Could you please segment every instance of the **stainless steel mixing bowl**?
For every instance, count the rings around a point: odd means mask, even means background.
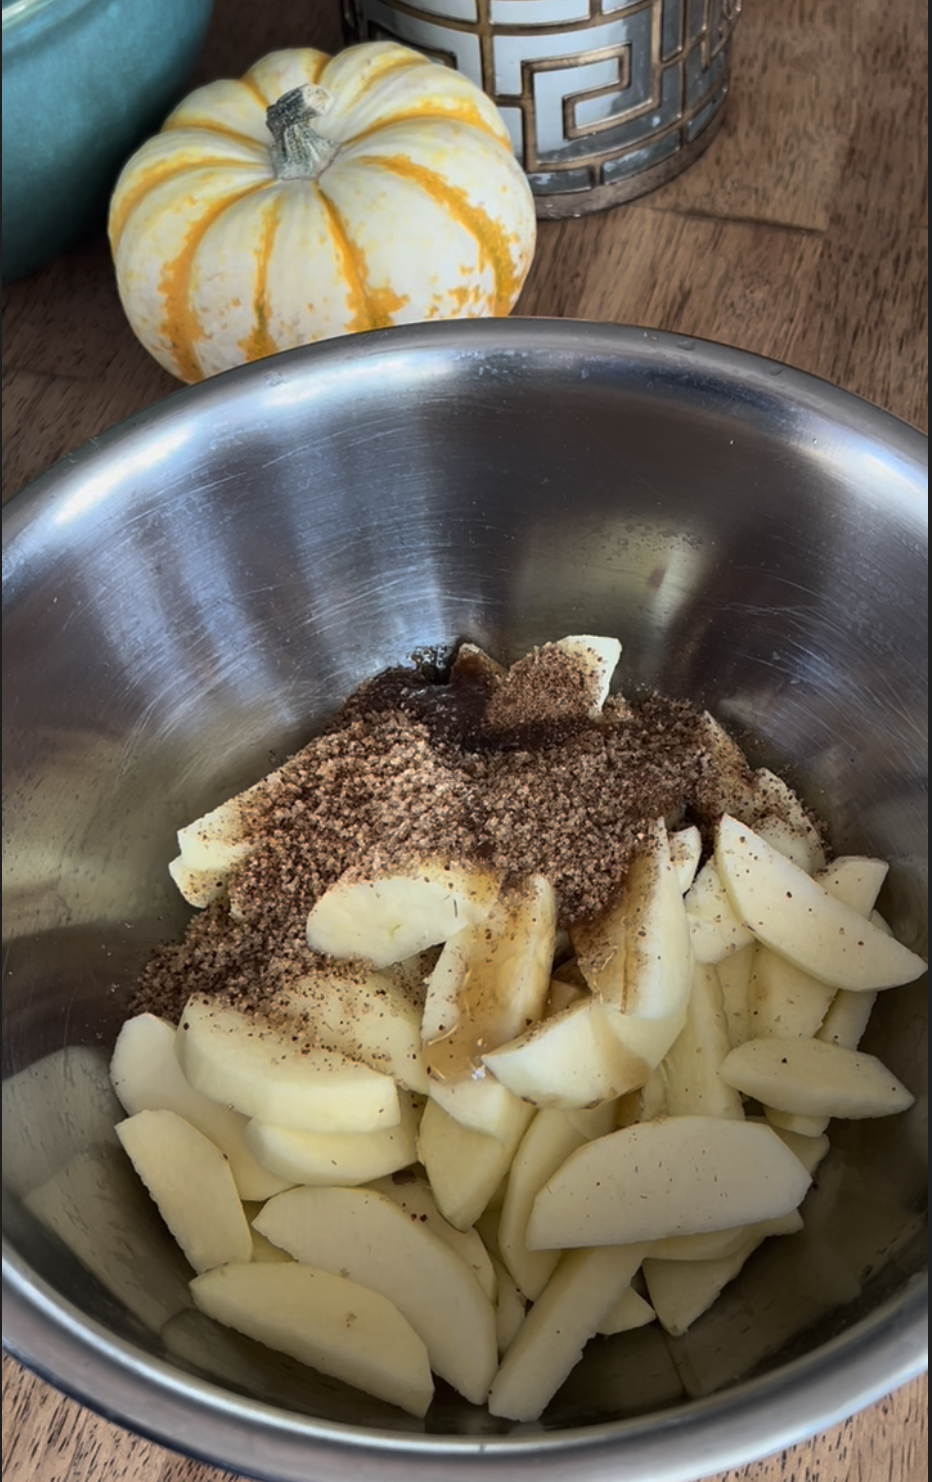
[[[106,1059],[133,977],[151,943],[181,930],[185,917],[165,875],[177,826],[253,779],[298,745],[364,675],[465,635],[507,660],[546,638],[587,631],[623,637],[622,687],[658,686],[708,705],[747,742],[755,762],[779,765],[829,823],[839,850],[872,852],[893,860],[882,908],[910,946],[925,949],[927,757],[926,440],[907,426],[826,384],[745,354],[658,334],[596,325],[513,320],[418,327],[344,339],[254,364],[181,393],[65,460],[6,510],[4,757],[7,887],[3,1011],[6,1342],[59,1386],[144,1434],[229,1467],[272,1479],[624,1478],[669,1482],[740,1464],[831,1424],[912,1376],[925,1364],[925,989],[919,984],[882,995],[867,1042],[919,1096],[911,1112],[882,1122],[837,1124],[803,1235],[769,1243],[686,1338],[667,1343],[655,1327],[594,1343],[539,1425],[509,1427],[443,1392],[423,1424],[214,1328],[188,1308],[183,1266],[116,1148]]]

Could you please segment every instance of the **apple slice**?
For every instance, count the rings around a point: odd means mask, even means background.
[[[545,1019],[553,1017],[575,1004],[588,999],[590,995],[588,987],[581,981],[574,981],[572,974],[575,967],[574,963],[563,965],[555,971],[551,978],[549,990],[542,1017]]]
[[[833,986],[858,991],[888,988],[912,981],[926,971],[925,961],[841,902],[737,820],[725,814],[720,823],[716,843],[716,862],[736,913],[759,940],[813,976]]]
[[[749,1038],[790,1037],[811,1038],[819,1029],[836,993],[836,989],[818,979],[762,944],[757,943],[748,989]]]
[[[590,698],[588,717],[597,721],[601,716],[603,704],[608,695],[612,676],[620,658],[621,644],[617,639],[588,635],[571,635],[555,642],[553,646],[576,659],[585,676]]]
[[[543,876],[533,876],[502,892],[481,925],[467,927],[448,940],[429,979],[421,1029],[432,1096],[456,1119],[478,1131],[500,1136],[502,1089],[483,1086],[491,1079],[483,1063],[483,1050],[507,1043],[541,1018],[548,996],[556,930],[556,899],[552,886]]]
[[[642,1262],[639,1246],[566,1252],[539,1299],[531,1307],[505,1355],[492,1384],[488,1399],[489,1413],[521,1422],[538,1419],[580,1358],[585,1344],[593,1337]]]
[[[702,852],[702,843],[700,831],[697,827],[691,826],[670,835],[669,842],[670,858],[681,894],[685,894],[692,884],[700,864]]]
[[[118,1035],[110,1065],[110,1074],[115,1093],[129,1116],[142,1111],[168,1110],[177,1113],[218,1147],[227,1158],[241,1200],[263,1200],[288,1187],[290,1181],[269,1170],[256,1159],[244,1140],[248,1118],[192,1089],[185,1078],[176,1055],[177,1032],[171,1024],[149,1013],[127,1019]]]
[[[877,992],[853,992],[838,990],[815,1037],[828,1043],[852,1050],[857,1048],[866,1029],[877,997]]]
[[[702,1314],[712,1306],[726,1285],[738,1275],[749,1257],[765,1238],[755,1232],[747,1235],[731,1252],[714,1258],[695,1261],[675,1261],[644,1258],[643,1272],[652,1306],[664,1330],[673,1337],[681,1337]],[[786,1233],[794,1233],[803,1227],[801,1217],[793,1230]]]
[[[348,871],[313,905],[307,920],[307,942],[312,949],[339,958],[362,958],[377,968],[388,966],[447,939],[465,927],[483,922],[497,895],[501,879],[491,870],[448,863],[440,860],[427,860],[370,880]]]
[[[230,869],[248,855],[255,846],[249,839],[249,812],[267,788],[267,778],[224,802],[179,830],[177,836],[180,857],[188,867],[199,870]]]
[[[533,1108],[512,1097],[509,1104],[509,1120],[501,1138],[489,1136],[464,1126],[449,1116],[437,1102],[429,1100],[422,1116],[418,1134],[418,1156],[426,1170],[434,1197],[444,1218],[457,1229],[466,1230],[474,1226],[495,1194],[508,1171],[516,1148],[534,1112]]]
[[[525,1034],[482,1056],[486,1068],[513,1093],[536,1106],[571,1109],[587,1108],[614,1099],[643,1084],[650,1069],[643,1059],[626,1048],[613,1030],[612,1021],[620,1015],[596,998],[589,997],[573,1004],[561,1012],[533,1026]]]
[[[610,1028],[628,1055],[642,1060],[648,1071],[658,1065],[682,1029],[691,988],[693,959],[690,946],[688,919],[670,856],[666,830],[660,819],[650,829],[644,848],[632,859],[621,899],[603,917],[572,929],[580,967],[596,995],[610,1009],[619,1010],[609,1016]]]
[[[400,1119],[397,1124],[368,1132],[328,1133],[307,1132],[273,1125],[255,1120],[247,1122],[244,1137],[248,1148],[260,1164],[279,1177],[283,1189],[295,1184],[357,1186],[406,1167],[416,1160],[416,1140],[419,1114],[409,1093],[399,1095]]]
[[[252,1234],[253,1249],[252,1258],[253,1262],[290,1263],[293,1259],[290,1254],[276,1246],[257,1231],[253,1229]]]
[[[797,1208],[787,1214],[774,1219],[701,1234],[673,1237],[650,1243],[649,1254],[651,1258],[668,1262],[701,1262],[729,1256],[747,1243],[753,1234],[760,1241],[771,1236],[794,1233],[803,1228],[803,1219]]]
[[[606,1003],[627,1015],[657,1021],[684,1011],[691,985],[692,958],[684,899],[671,860],[666,830],[662,820],[654,822],[643,847],[631,860],[622,896],[613,908],[599,919],[573,927],[571,934],[581,969],[593,992]]]
[[[715,863],[709,860],[698,873],[685,897],[691,945],[696,962],[707,964],[713,964],[747,947],[753,940],[753,934],[735,912]]]
[[[142,1111],[116,1125],[116,1132],[126,1152],[191,1266],[199,1273],[225,1263],[247,1261],[252,1259],[252,1237],[231,1172],[223,1153],[201,1133],[173,1111]]]
[[[750,980],[758,944],[752,940],[748,946],[722,959],[715,965],[722,993],[723,1007],[732,1049],[749,1037],[750,1030],[748,996]]]
[[[340,1275],[292,1262],[223,1266],[193,1279],[190,1290],[197,1308],[211,1318],[308,1365],[422,1418],[434,1394],[426,1346],[403,1316],[387,1298]]]
[[[811,1176],[829,1152],[830,1146],[829,1138],[823,1132],[810,1135],[801,1134],[789,1129],[776,1126],[775,1130],[789,1148],[800,1160]]]
[[[809,1139],[814,1139],[823,1134],[830,1123],[831,1118],[824,1116],[809,1116],[784,1112],[767,1105],[764,1109],[766,1121],[781,1135],[788,1133]]]
[[[766,768],[761,768],[754,774],[756,817],[761,820],[777,818],[783,821],[797,838],[805,839],[807,843],[808,871],[819,869],[825,865],[825,855],[821,837],[802,801],[784,780]]]
[[[499,1354],[503,1355],[511,1344],[522,1324],[526,1313],[526,1303],[517,1285],[504,1265],[493,1257],[492,1262],[497,1284],[496,1319],[496,1334]]]
[[[832,990],[759,944],[754,949],[756,963],[763,960],[773,974],[776,964],[782,964],[785,981],[796,981],[804,1004],[810,1004],[810,1013],[803,1017],[797,1012],[780,1015],[780,1024],[786,1023],[785,1033],[805,1030],[807,1035],[851,1050],[856,1049],[869,1020],[877,995],[876,991]],[[863,916],[869,915],[887,873],[887,864],[870,858],[844,857],[818,873],[817,880],[831,895]],[[823,1133],[830,1120],[827,1116],[806,1116],[765,1106],[767,1119],[778,1131],[798,1134],[811,1140]],[[820,1006],[826,994],[828,1005],[823,1018],[816,1024],[816,1006]],[[782,1032],[772,1014],[769,1019],[769,1029],[774,1035]],[[885,924],[877,920],[875,924],[889,935]],[[768,1028],[768,1016],[765,1008],[762,1023]],[[757,1024],[762,1022],[758,1012]]]
[[[421,1004],[402,974],[390,969],[374,970],[356,962],[341,964],[339,971],[320,971],[301,977],[288,993],[290,1009],[298,1015],[306,1015],[312,1027],[314,1040],[320,1048],[338,1052],[394,1080],[405,1090],[427,1094],[429,1089],[420,1034]]]
[[[516,1150],[509,1174],[497,1232],[498,1248],[502,1259],[523,1295],[533,1302],[538,1298],[552,1275],[559,1258],[558,1251],[530,1251],[525,1243],[528,1219],[538,1193],[547,1181],[563,1164],[568,1156],[584,1144],[586,1139],[560,1110],[544,1110],[534,1117]]]
[[[777,1111],[809,1117],[840,1117],[854,1119],[884,1116],[908,1109],[916,1098],[876,1057],[814,1039],[752,1039],[729,1054],[721,1069],[722,1079]]]
[[[433,1082],[431,1089],[431,1099],[467,1130],[502,1140],[507,1137],[507,1129],[512,1125],[520,1099],[482,1066],[475,1077],[450,1082]]]
[[[668,1051],[660,1067],[664,1085],[667,1111],[672,1116],[693,1114],[741,1119],[744,1113],[740,1095],[720,1077],[719,1070],[731,1047],[724,1011],[720,982],[714,966],[696,964],[684,1028]]]
[[[863,916],[867,916],[876,927],[887,935],[892,935],[889,926],[874,909],[874,903],[888,872],[887,863],[875,859],[849,856],[838,859],[817,877],[819,882],[828,892]],[[839,988],[815,1037],[851,1050],[856,1049],[867,1027],[877,995],[876,991],[853,992]]]
[[[815,876],[816,881],[833,896],[847,905],[861,916],[868,917],[875,906],[877,897],[889,871],[889,866],[886,862],[863,856],[842,856],[834,860],[832,864],[818,871]]]
[[[754,826],[755,832],[776,850],[810,875],[825,867],[825,852],[811,823],[804,826],[792,824],[782,817],[770,814],[759,819]]]
[[[809,1187],[809,1174],[773,1130],[763,1124],[702,1116],[682,1116],[630,1126],[585,1145],[572,1155],[539,1192],[529,1219],[526,1238],[531,1250],[658,1240],[673,1235],[695,1234],[782,1216],[798,1206]]]
[[[656,1320],[656,1314],[651,1305],[630,1286],[624,1289],[615,1303],[598,1327],[598,1333],[603,1336],[609,1336],[643,1327]]]
[[[182,1071],[193,1089],[258,1121],[297,1130],[324,1132],[367,1132],[398,1124],[401,1115],[395,1081],[339,1054],[295,1045],[289,1031],[279,1032],[246,1014],[196,997],[189,1000],[182,1017],[176,1044]]]
[[[220,900],[226,895],[230,870],[214,869],[193,869],[179,856],[170,861],[168,866],[169,874],[182,897],[190,904],[199,909],[204,909],[213,902]]]
[[[497,1297],[497,1279],[492,1262],[479,1234],[474,1228],[463,1231],[457,1229],[444,1219],[437,1206],[428,1181],[409,1168],[394,1176],[380,1177],[369,1185],[371,1191],[392,1199],[411,1221],[422,1224],[446,1243],[465,1263],[490,1301],[495,1302]]]
[[[169,872],[181,894],[189,903],[201,908],[224,896],[232,870],[255,850],[259,841],[251,836],[248,821],[250,808],[266,787],[263,780],[180,829],[177,834],[179,855],[169,863]]]
[[[254,1223],[259,1232],[309,1267],[340,1273],[389,1299],[426,1343],[431,1368],[474,1404],[482,1404],[498,1362],[494,1308],[465,1262],[423,1222],[414,1220],[391,1198],[363,1189],[299,1188],[270,1199]]]

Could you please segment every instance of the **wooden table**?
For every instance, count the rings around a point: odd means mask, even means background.
[[[733,86],[725,127],[710,149],[683,177],[630,206],[575,221],[541,223],[538,253],[517,312],[629,323],[718,340],[782,360],[840,384],[922,428],[927,428],[927,21],[922,0],[750,0],[735,37]],[[93,241],[43,271],[4,290],[4,498],[96,433],[177,389],[136,343],[120,313],[103,232]],[[4,1473],[10,1482],[219,1482],[224,1474],[142,1441],[89,1414],[5,1358]],[[727,1476],[727,1482],[918,1482],[927,1476],[927,1382],[919,1379],[842,1425],[792,1450]],[[195,80],[239,74],[267,50],[297,44],[340,47],[337,0],[219,0]]]

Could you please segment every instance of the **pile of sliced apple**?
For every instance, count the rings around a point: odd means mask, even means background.
[[[485,868],[437,859],[377,878],[347,874],[313,906],[307,928],[309,946],[334,958],[332,967],[296,981],[269,1023],[220,1004],[192,998],[177,1029],[147,1014],[125,1023],[110,1072],[127,1117],[117,1128],[122,1144],[196,1273],[190,1293],[202,1313],[422,1417],[433,1395],[433,1373],[497,1415],[527,1422],[541,1414],[590,1339],[658,1320],[671,1336],[685,1333],[764,1239],[795,1233],[814,1169],[829,1150],[828,1119],[888,1115],[908,1109],[914,1098],[883,1064],[857,1049],[876,994],[919,977],[926,963],[895,940],[873,909],[886,866],[869,858],[826,861],[818,835],[796,796],[770,773],[744,774],[731,805],[754,822],[725,813],[705,862],[695,827],[672,832],[658,818],[631,865],[621,895],[603,917],[558,934],[558,903],[545,877],[506,882]],[[247,844],[236,800],[182,831],[178,883],[212,899]],[[589,675],[588,714],[599,713],[618,645],[589,637],[562,641]],[[715,745],[731,746],[709,721]]]

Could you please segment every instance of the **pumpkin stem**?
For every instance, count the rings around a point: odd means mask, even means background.
[[[273,136],[271,157],[278,179],[315,179],[326,169],[338,152],[337,146],[315,132],[310,125],[312,120],[326,113],[332,105],[332,95],[323,87],[305,84],[284,94],[266,110],[266,123]]]

